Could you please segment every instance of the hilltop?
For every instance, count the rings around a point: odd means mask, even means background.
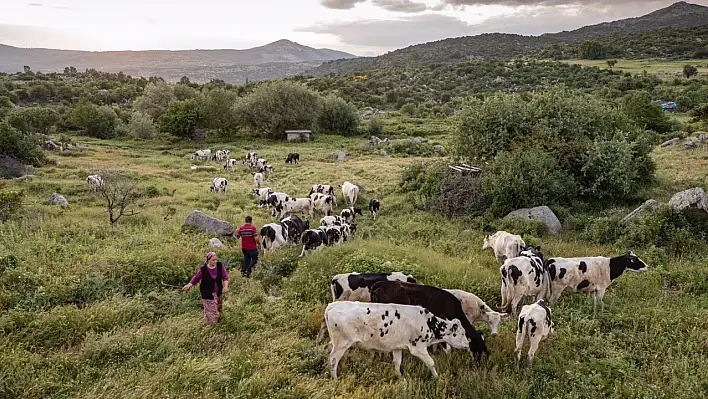
[[[694,37],[681,35],[688,31],[708,24],[708,7],[680,2],[640,17],[627,19],[584,27],[569,32],[551,33],[538,36],[526,36],[514,34],[490,33],[446,39],[407,47],[379,56],[327,62],[308,72],[317,75],[332,73],[349,73],[380,68],[419,66],[471,60],[506,60],[526,56],[537,58],[545,56],[555,47],[573,48],[581,40],[604,38],[610,45],[627,40],[629,35],[635,41],[643,35],[662,35],[662,42],[690,41]],[[650,55],[636,48],[627,57]],[[700,47],[695,41],[691,44],[696,47]]]
[[[73,66],[80,70],[87,69],[94,69],[106,72],[123,72],[127,74],[139,76],[162,76],[169,80],[177,80],[183,76],[188,76],[192,81],[202,82],[214,79],[228,80],[234,83],[243,83],[246,79],[253,80],[273,79],[295,74],[318,65],[323,61],[345,58],[354,58],[352,54],[324,48],[318,49],[306,46],[287,40],[280,40],[266,45],[243,50],[225,49],[212,50],[144,51],[113,51],[99,52],[45,49],[31,49],[0,45],[0,72],[16,72],[22,70],[25,65],[30,66],[33,70],[45,72],[58,72],[69,66]]]

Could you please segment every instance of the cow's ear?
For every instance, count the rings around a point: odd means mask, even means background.
[[[538,245],[536,246],[536,250],[540,252],[541,251],[541,247],[542,246]]]

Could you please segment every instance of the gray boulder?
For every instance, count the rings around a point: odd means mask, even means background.
[[[200,231],[221,236],[232,236],[234,233],[234,228],[232,224],[207,215],[203,211],[194,210],[187,215],[182,228],[185,229],[192,227]]]
[[[225,247],[225,245],[217,238],[213,238],[209,240],[209,242],[208,247],[211,248],[220,249],[224,249]]]
[[[659,210],[665,206],[654,199],[650,199],[624,217],[621,221],[621,223],[625,223],[637,218],[642,217],[652,212]]]
[[[370,141],[370,145],[375,148],[382,144],[382,140],[376,136],[371,136]]]
[[[342,151],[338,151],[334,153],[334,158],[335,156],[338,161],[343,161],[347,159],[347,154],[344,152]]]
[[[548,233],[553,235],[561,232],[562,226],[558,218],[548,206],[540,206],[539,207],[519,209],[512,212],[505,216],[505,219],[512,218],[517,218],[525,220],[540,220],[547,228]]]
[[[42,146],[45,150],[56,151],[54,150],[59,150],[61,147],[52,140],[48,140],[44,142]]]
[[[380,155],[386,157],[390,155],[384,150],[380,150]]]
[[[48,202],[53,205],[58,205],[62,207],[63,208],[67,207],[69,205],[68,202],[65,197],[57,193],[53,193],[51,197],[49,198]]]
[[[689,213],[693,213],[704,217],[708,216],[708,198],[703,188],[697,187],[677,193],[673,196],[669,202],[669,206],[674,210]]]
[[[445,147],[439,144],[434,146],[434,151],[439,154],[444,151],[445,151]]]
[[[679,143],[681,139],[677,138],[673,138],[661,144],[661,147],[665,147],[675,145]]]

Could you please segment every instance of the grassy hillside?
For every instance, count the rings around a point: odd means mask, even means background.
[[[383,158],[363,148],[364,140],[321,136],[313,143],[295,145],[253,140],[210,145],[232,149],[237,157],[254,148],[277,167],[267,186],[303,197],[312,183],[340,184],[346,179],[364,187],[361,204],[374,197],[382,200],[382,216],[374,222],[368,215],[360,219],[358,236],[349,244],[312,254],[297,262],[297,248],[283,249],[261,260],[251,280],[242,279],[236,271],[242,256],[235,241],[218,254],[232,273],[222,321],[214,327],[204,327],[198,291],[182,296],[178,290],[201,264],[210,235],[180,232],[183,217],[195,208],[237,224],[250,213],[259,227],[271,219],[249,193],[253,183],[246,170],[226,173],[215,163],[216,171],[192,170],[186,155],[196,148],[186,145],[76,138],[89,146],[86,151],[59,158],[61,164],[36,170],[36,180],[0,182],[0,188],[22,189],[26,194],[23,220],[0,223],[0,398],[64,397],[93,398],[201,397],[206,398],[367,398],[415,397],[534,398],[658,397],[694,398],[708,395],[704,371],[708,356],[708,282],[705,270],[706,255],[667,259],[650,250],[636,251],[652,268],[645,273],[624,275],[607,291],[605,312],[593,316],[590,298],[568,296],[552,306],[557,330],[550,340],[542,344],[533,369],[517,369],[513,357],[515,321],[505,322],[498,337],[486,337],[493,358],[479,368],[467,352],[435,356],[440,379],[434,381],[420,361],[404,354],[403,378],[396,378],[388,357],[351,349],[340,364],[340,382],[331,381],[326,364],[327,350],[314,341],[329,294],[327,280],[338,272],[384,270],[383,262],[392,261],[392,269],[412,272],[423,283],[473,291],[493,306],[500,305],[498,265],[492,254],[480,251],[484,233],[465,220],[451,220],[416,209],[395,189],[403,168],[417,158]],[[139,180],[141,213],[110,228],[103,203],[87,191],[85,178],[91,171],[118,170]],[[675,191],[697,185],[708,186],[708,164],[704,149],[685,151],[656,150],[658,169],[657,199],[665,200]],[[626,249],[589,244],[575,232],[540,240],[547,256],[615,255]],[[210,181],[217,176],[229,177],[229,191],[222,195],[209,193]],[[66,196],[71,205],[65,210],[44,203],[54,191]],[[349,160],[335,164],[327,156],[340,148],[350,154]],[[284,165],[285,154],[296,151],[301,154],[301,165]]]
[[[665,80],[683,77],[683,66],[689,64],[695,66],[699,74],[704,75],[708,73],[708,61],[699,59],[691,59],[683,61],[671,61],[649,60],[645,59],[641,60],[635,60],[617,59],[618,63],[611,69],[634,74],[642,73],[644,71]],[[573,59],[561,61],[572,65],[577,64],[586,67],[595,67],[609,69],[608,65],[606,60],[585,60]]]

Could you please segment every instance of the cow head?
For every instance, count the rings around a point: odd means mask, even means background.
[[[489,249],[487,248],[492,248],[494,244],[494,237],[490,235],[486,235],[484,239],[482,250]]]
[[[485,311],[484,307],[481,311],[483,317],[481,318],[485,319],[490,329],[492,336],[497,336],[499,327],[504,320],[508,319],[509,315],[508,313],[500,313],[492,310],[488,308]]]
[[[350,225],[349,223],[349,228],[350,232],[352,235],[356,233],[357,225],[355,223],[351,223]]]
[[[252,192],[257,196],[261,195],[260,194],[260,189],[253,189]],[[260,206],[260,202],[264,202],[262,201],[259,202],[259,208]]]
[[[477,330],[473,328],[470,332],[466,331],[467,340],[469,344],[469,349],[471,350],[477,361],[481,360],[482,355],[486,355],[489,356],[489,351],[486,345],[485,339],[482,332]]]
[[[354,209],[354,213],[355,215],[357,214],[363,216],[362,211],[362,209],[357,207],[352,208]]]
[[[639,272],[645,271],[649,266],[643,261],[635,254],[631,250],[626,256],[626,260],[625,264],[628,271]]]
[[[458,319],[454,319],[447,322],[444,329],[442,333],[442,340],[447,343],[451,346],[456,349],[466,349],[468,346],[468,342],[466,338],[465,331]]]

